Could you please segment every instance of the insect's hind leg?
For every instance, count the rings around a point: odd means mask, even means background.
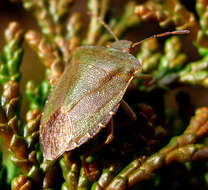
[[[84,154],[83,158],[83,162],[84,174],[86,176],[90,173],[87,162],[86,161],[87,157],[91,155],[96,152],[97,152],[102,149],[102,148],[108,144],[113,140],[114,136],[114,123],[113,118],[112,118],[109,123],[109,125],[107,125],[107,137],[105,141],[100,145],[94,148],[94,149],[89,152],[85,154]]]

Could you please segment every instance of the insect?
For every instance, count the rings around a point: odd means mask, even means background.
[[[132,48],[142,42],[132,43],[131,41],[123,40],[119,40],[115,37],[116,41],[108,48],[100,46],[82,46],[76,49],[73,54],[69,64],[66,67],[64,72],[51,91],[48,99],[45,105],[40,128],[40,141],[44,158],[48,160],[52,160],[57,158],[63,154],[64,152],[72,150],[80,146],[94,136],[103,128],[107,125],[117,110],[120,104],[128,86],[136,74],[140,72],[141,67],[139,61],[129,52]],[[171,34],[185,34],[190,31],[185,30],[183,31],[178,31],[168,32],[152,36],[150,38],[163,36]],[[105,23],[104,26],[115,36]]]

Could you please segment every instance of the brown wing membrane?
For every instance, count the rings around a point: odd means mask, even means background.
[[[69,139],[71,139],[72,133],[71,127],[70,118],[67,118],[64,113],[63,115],[60,111],[60,109],[58,109],[51,118],[48,122],[43,125],[40,126],[40,138],[42,147],[42,151],[45,158],[49,160],[55,159],[56,158],[65,152],[64,150],[67,148]]]

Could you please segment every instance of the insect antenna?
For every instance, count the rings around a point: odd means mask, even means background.
[[[97,17],[98,20],[106,29],[113,37],[115,40],[115,41],[119,41],[118,37],[116,35],[109,26],[109,25],[105,23],[105,22],[101,17]]]
[[[188,30],[175,30],[177,31],[163,32],[165,33],[155,34],[142,40],[138,42],[133,43],[131,47],[132,48],[133,48],[138,45],[149,39],[156,38],[158,38],[170,35],[181,35],[188,34],[191,32]]]
[[[96,18],[106,29],[113,37],[115,40],[115,41],[119,41],[118,37],[116,35],[112,30],[108,24],[106,23],[105,22],[102,18],[97,16],[96,14],[92,14],[91,12],[88,12],[88,14]]]

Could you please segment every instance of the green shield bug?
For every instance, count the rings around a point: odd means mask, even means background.
[[[53,87],[46,103],[41,121],[40,132],[40,141],[44,158],[48,160],[52,160],[57,158],[63,154],[64,152],[72,150],[80,146],[98,133],[103,128],[107,125],[118,108],[121,102],[127,88],[133,78],[140,70],[140,63],[133,55],[129,53],[132,48],[142,42],[135,43],[125,40],[119,40],[115,37],[116,41],[108,48],[99,46],[82,46],[76,49],[73,54],[69,64],[67,65],[63,74]],[[168,32],[153,36],[149,38],[164,36],[171,34],[185,34],[190,31],[185,30],[183,31],[178,31]],[[104,22],[104,26],[112,33],[112,32]]]

